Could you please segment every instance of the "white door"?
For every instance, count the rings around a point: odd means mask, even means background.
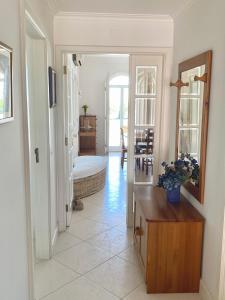
[[[161,56],[145,55],[130,55],[130,95],[129,118],[129,135],[128,158],[128,199],[133,199],[133,184],[156,184],[158,177],[160,165],[160,159],[159,155],[160,151],[160,141],[161,111],[161,99],[162,79],[163,57]],[[151,137],[153,137],[152,149],[153,153],[151,154],[147,153],[146,148],[147,133],[151,133]],[[128,204],[128,225],[132,225],[133,219],[133,204],[132,200]]]
[[[50,202],[50,177],[49,151],[48,103],[47,74],[46,48],[45,41],[41,39],[34,39],[28,36],[26,38],[26,68],[28,107],[29,123],[30,171],[31,204],[32,222],[32,227],[34,255],[37,259],[49,259],[51,254],[51,243],[50,212],[51,207]]]
[[[66,197],[65,201],[66,217],[66,227],[70,226],[72,212],[73,190],[73,175],[74,159],[78,154],[78,110],[79,112],[78,103],[79,93],[78,86],[79,88],[78,79],[78,68],[74,64],[72,60],[72,55],[66,54],[64,57],[64,66],[66,66],[64,74],[64,87],[65,119],[65,157],[65,185]]]

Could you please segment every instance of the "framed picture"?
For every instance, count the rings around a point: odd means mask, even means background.
[[[56,71],[51,67],[49,67],[49,105],[51,109],[53,107],[56,106]]]
[[[8,122],[13,120],[13,110],[12,91],[12,48],[9,47],[3,43],[0,42],[0,124]]]

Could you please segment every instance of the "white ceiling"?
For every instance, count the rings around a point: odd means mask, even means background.
[[[53,0],[56,7],[57,12],[73,12],[96,13],[102,13],[137,14],[145,14],[168,15],[173,16],[177,14],[182,8],[188,4],[192,0]]]

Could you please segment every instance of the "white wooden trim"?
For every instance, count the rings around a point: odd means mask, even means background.
[[[202,300],[214,300],[207,287],[204,281],[201,278],[200,283],[200,290],[199,292]]]
[[[28,19],[40,35],[40,38],[45,40],[45,45],[46,49],[45,54],[46,76],[46,97],[48,98],[47,84],[48,80],[47,75],[47,66],[48,62],[47,53],[47,45],[48,41],[45,34],[43,33],[38,24],[41,23],[33,20],[37,20],[31,8],[27,8],[27,2],[24,0],[20,0],[19,4],[20,6],[20,28],[21,32],[20,36],[21,46],[21,67],[22,89],[22,103],[23,125],[23,139],[24,155],[25,189],[26,215],[27,246],[28,273],[28,300],[35,300],[34,285],[34,266],[35,262],[33,242],[31,208],[31,200],[30,177],[30,163],[29,159],[26,159],[30,156],[29,141],[29,125],[28,101],[26,83],[26,19]],[[51,250],[51,234],[50,230],[51,222],[51,218],[49,218],[49,245]],[[48,156],[47,163],[50,167],[50,159]],[[49,188],[49,196],[50,194],[50,184],[48,184]],[[48,205],[50,205],[50,196]],[[47,138],[49,139],[49,135]]]
[[[25,46],[25,36],[26,32],[25,25],[25,5],[24,0],[20,0],[20,24],[21,34],[20,38],[21,42],[21,61],[22,95],[22,101],[23,123],[23,132],[24,156],[25,186],[25,191],[26,213],[26,221],[27,243],[27,248],[28,270],[28,294],[29,300],[34,300],[35,296],[34,295],[34,261],[35,261],[34,257],[33,248],[32,229],[31,212],[31,204],[30,181],[30,163],[27,157],[29,157],[29,140],[28,117],[28,112],[26,92],[26,69]]]
[[[1,125],[7,123],[14,121],[14,115],[13,117],[5,118],[0,120],[0,123]]]
[[[58,236],[58,227],[57,227],[54,232],[51,243],[52,251],[53,254],[54,249]]]
[[[83,19],[94,19],[98,18],[107,19],[121,19],[142,20],[140,21],[146,20],[169,21],[173,22],[173,21],[172,17],[168,15],[152,14],[137,14],[133,13],[129,14],[125,13],[106,13],[86,12],[63,12],[61,11],[56,14],[55,18],[62,19],[66,18],[66,19],[70,18]]]
[[[43,84],[41,88],[43,91],[43,95],[41,95],[43,103],[42,106],[42,111],[36,113],[40,114],[40,113],[44,115],[45,125],[45,130],[42,135],[43,135],[43,139],[40,140],[40,148],[42,147],[45,152],[44,159],[40,165],[41,167],[45,166],[47,170],[43,170],[46,177],[42,183],[46,185],[45,189],[46,203],[45,201],[41,204],[37,206],[38,220],[41,220],[41,216],[43,219],[43,224],[46,224],[46,236],[43,236],[42,232],[43,228],[39,232],[39,226],[35,227],[37,228],[36,232],[38,239],[39,243],[36,243],[37,257],[47,259],[51,257],[51,195],[50,166],[50,151],[49,147],[50,143],[49,130],[49,115],[48,108],[49,110],[48,87],[48,54],[47,41],[42,32],[41,29],[35,30],[39,27],[31,16],[26,9],[25,14],[26,21],[28,21],[30,26],[36,31],[38,35],[38,39],[42,44],[44,54],[43,59],[43,69],[38,70],[42,72]],[[32,154],[33,149],[30,149],[29,158],[30,160],[33,155]],[[29,108],[29,98],[29,94],[27,94],[27,105]],[[25,56],[28,49],[25,46]],[[31,172],[30,176],[34,175]],[[35,134],[32,130],[32,134]],[[46,207],[42,206],[46,204]],[[48,246],[46,243],[47,240]]]

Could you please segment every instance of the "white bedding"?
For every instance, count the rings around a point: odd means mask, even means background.
[[[79,179],[94,175],[106,168],[107,160],[107,158],[102,156],[80,156],[75,159],[75,165],[73,169],[73,179]]]

